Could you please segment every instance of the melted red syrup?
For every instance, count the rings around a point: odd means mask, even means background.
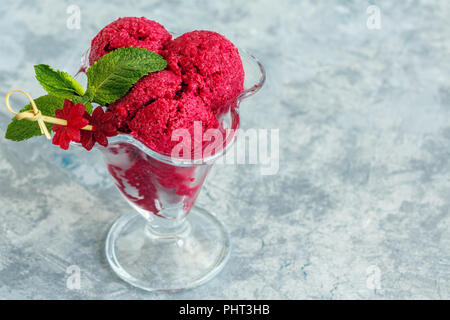
[[[118,143],[112,145],[105,151],[108,164],[108,169],[113,178],[116,185],[121,192],[127,199],[138,207],[157,215],[163,216],[160,212],[164,209],[175,207],[182,206],[184,212],[188,212],[192,207],[198,195],[205,178],[208,170],[208,166],[179,167],[159,161],[149,156],[133,145],[126,143]]]

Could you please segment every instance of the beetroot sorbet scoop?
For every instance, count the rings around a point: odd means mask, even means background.
[[[129,132],[129,123],[140,109],[143,109],[150,105],[158,99],[162,98],[169,99],[174,99],[177,93],[181,88],[182,81],[181,76],[177,75],[169,70],[163,70],[159,72],[151,73],[139,80],[127,94],[123,97],[110,105],[109,105],[108,109],[114,113],[116,118],[118,128],[125,132]]]
[[[201,123],[202,135],[206,130],[218,127],[218,122],[215,116],[199,97],[187,94],[178,99],[159,99],[137,113],[130,124],[132,134],[144,141],[151,149],[156,150],[161,153],[170,155],[172,150],[180,141],[172,141],[172,133],[178,129],[185,129],[189,132],[190,138],[190,150],[193,156],[194,146],[194,122],[197,121]],[[186,143],[185,137],[181,142]]]
[[[215,32],[209,31],[192,31],[184,34],[172,41],[168,42],[162,54],[168,62],[168,68],[181,76],[186,87],[186,91],[202,98],[203,101],[210,106],[211,110],[216,113],[227,110],[231,104],[235,104],[237,96],[243,91],[244,71],[241,59],[237,48],[227,39],[223,36]]]
[[[120,18],[104,27],[95,37],[91,42],[91,48],[89,58],[89,64],[91,65],[101,57],[107,53],[122,47],[135,47],[144,48],[155,52],[159,54],[167,42],[171,40],[171,35],[161,24],[143,17],[139,18],[135,17],[126,17],[124,18]]]

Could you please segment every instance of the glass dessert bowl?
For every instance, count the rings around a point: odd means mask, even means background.
[[[230,240],[226,228],[216,215],[195,205],[195,201],[211,167],[217,159],[223,156],[235,141],[239,126],[239,104],[259,90],[265,82],[265,73],[262,65],[254,57],[243,50],[239,50],[245,72],[244,91],[233,103],[236,108],[232,108],[219,119],[220,128],[224,129],[224,146],[217,151],[206,157],[191,159],[173,157],[155,152],[130,134],[123,134],[110,138],[107,147],[97,147],[103,155],[108,170],[116,186],[134,210],[120,217],[111,227],[106,240],[106,257],[111,267],[120,278],[137,287],[150,291],[175,291],[191,288],[206,282],[217,274],[224,266],[230,254]],[[88,51],[84,57],[78,77],[87,69]]]

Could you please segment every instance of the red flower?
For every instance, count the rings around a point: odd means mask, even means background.
[[[95,141],[93,137],[92,131],[88,130],[81,130],[81,139],[80,141],[83,147],[88,150],[88,151],[92,149],[95,143]],[[88,119],[89,123],[91,123],[92,118],[90,114],[86,112],[85,111],[84,118]]]
[[[85,113],[85,106],[81,104],[75,104],[69,100],[66,99],[64,102],[63,109],[59,109],[55,110],[55,116],[60,119],[65,119],[67,122],[67,126],[55,124],[52,126],[52,130],[56,132],[53,138],[52,143],[59,146],[66,151],[69,147],[70,141],[80,142],[81,138],[81,128],[85,126],[89,123],[88,119],[84,118],[83,116]]]
[[[93,131],[82,130],[81,135],[81,143],[87,150],[91,150],[96,142],[105,147],[108,145],[107,137],[111,137],[118,134],[117,129],[115,122],[114,115],[110,112],[104,112],[103,108],[99,106],[95,109],[90,117],[90,123],[93,127]]]

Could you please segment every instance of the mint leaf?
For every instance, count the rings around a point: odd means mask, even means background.
[[[83,96],[75,96],[70,99],[73,103],[77,104],[80,103],[84,105],[85,105],[85,111],[89,113],[92,113],[93,109],[93,107],[91,103],[89,102],[92,100],[90,96],[85,95]]]
[[[5,136],[5,138],[15,141],[20,141],[28,139],[32,137],[42,135],[38,123],[33,121],[24,120],[18,120],[17,118],[13,118],[11,123],[8,126]],[[52,96],[53,95],[44,95],[34,100],[38,108],[43,115],[54,116],[55,110],[62,108],[64,102],[64,98]],[[32,106],[29,104],[19,111],[21,112],[29,110],[32,110]],[[47,128],[51,131],[52,124],[46,123]]]
[[[67,73],[62,71],[52,69],[50,66],[43,64],[33,66],[35,69],[36,78],[40,83],[45,90],[50,94],[59,97],[71,99],[74,96],[82,96],[84,93],[83,87],[73,78]]]
[[[92,97],[92,101],[104,106],[117,100],[126,94],[133,84],[141,78],[151,72],[162,70],[167,66],[167,62],[159,55],[146,49],[131,47],[117,49],[103,56],[90,67],[87,72],[88,82],[86,96]]]

